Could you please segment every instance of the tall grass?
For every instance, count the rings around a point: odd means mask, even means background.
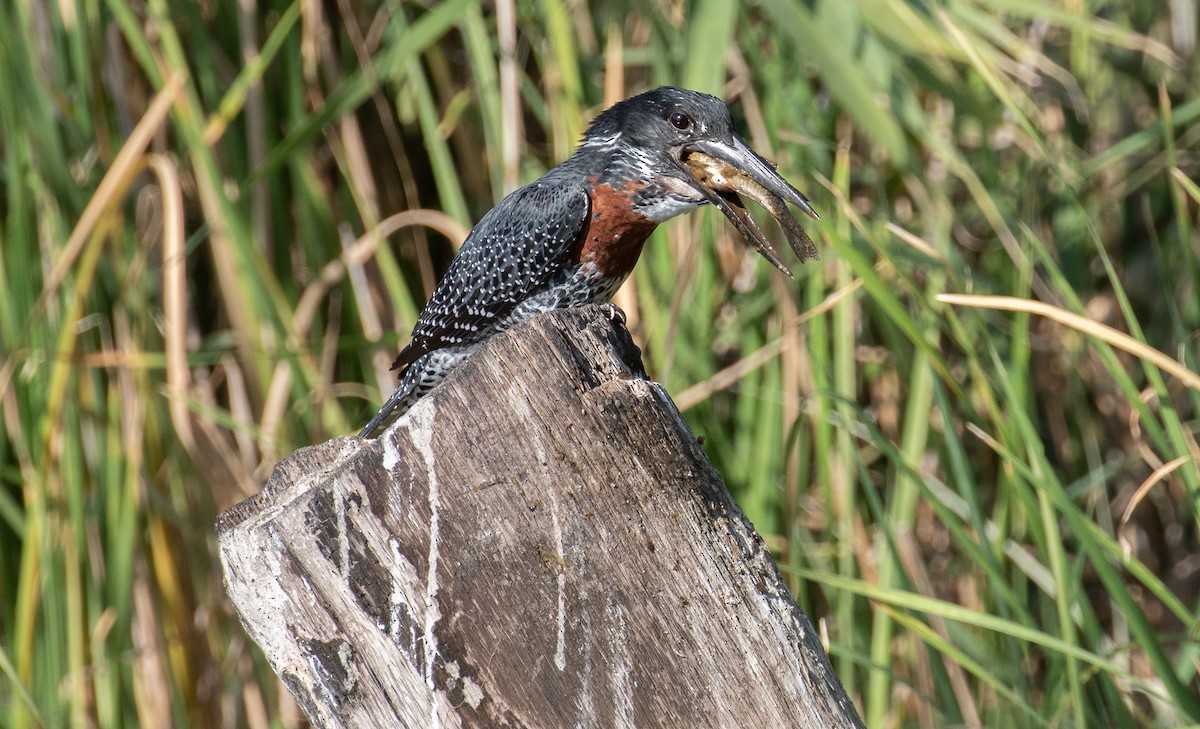
[[[1200,128],[1194,21],[1185,4],[1104,1],[1047,6],[1022,0],[798,2],[656,4],[647,8],[560,2],[310,3],[35,2],[5,2],[0,34],[0,420],[0,715],[4,726],[296,726],[299,713],[239,626],[220,584],[212,523],[217,513],[254,491],[283,454],[362,424],[391,383],[385,368],[468,226],[504,193],[564,158],[595,111],[629,93],[669,82],[725,95],[752,144],[809,191],[825,222],[811,227],[824,258],[787,281],[747,250],[720,216],[708,211],[662,227],[618,301],[627,311],[652,375],[668,385],[741,504],[772,545],[870,726],[1173,726],[1198,724],[1200,421],[1200,237]]]

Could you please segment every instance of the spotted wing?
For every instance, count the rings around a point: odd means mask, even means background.
[[[479,341],[521,302],[544,287],[565,266],[578,239],[583,234],[590,206],[589,198],[582,185],[551,184],[540,180],[509,195],[482,218],[468,237],[418,319],[410,342],[400,353],[391,367],[402,371],[423,354],[446,347]]]

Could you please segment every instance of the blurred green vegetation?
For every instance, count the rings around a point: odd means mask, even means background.
[[[357,429],[393,384],[385,370],[465,230],[503,194],[567,157],[590,116],[619,97],[669,83],[723,95],[748,139],[812,197],[825,222],[809,226],[824,256],[787,281],[746,248],[712,210],[663,225],[620,298],[652,376],[666,383],[740,503],[778,554],[800,602],[824,631],[836,669],[871,727],[1168,727],[1200,723],[1199,393],[1194,380],[1149,365],[1147,347],[1198,371],[1200,135],[1195,3],[1106,0],[1044,4],[1020,0],[782,0],[631,3],[385,2],[2,0],[0,65],[0,725],[15,727],[295,726],[303,720],[240,627],[221,586],[213,526],[217,513],[256,490],[277,459],[298,447]],[[1087,323],[936,298],[945,293],[1002,295],[1086,317]]]

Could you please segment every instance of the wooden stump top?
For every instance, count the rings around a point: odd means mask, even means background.
[[[627,333],[598,307],[543,315],[491,341],[377,441],[345,437],[300,450],[279,465],[263,492],[224,513],[217,524],[226,584],[248,630],[316,726],[701,727],[861,727],[805,615],[794,603],[767,548],[737,507],[662,387],[641,377],[640,355]]]

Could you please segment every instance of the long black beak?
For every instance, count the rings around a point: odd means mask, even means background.
[[[729,164],[769,191],[774,195],[796,206],[815,220],[820,219],[807,198],[776,171],[775,166],[756,153],[740,136],[734,134],[732,144],[722,141],[707,139],[696,140],[687,146],[691,149],[706,153]]]
[[[778,173],[773,165],[755,152],[743,139],[734,134],[731,142],[708,139],[692,141],[682,151],[685,163],[691,153],[699,153],[700,164],[692,166],[703,168],[711,188],[693,175],[694,187],[726,216],[762,256],[791,277],[790,271],[779,259],[774,248],[747,212],[738,195],[745,194],[763,206],[773,216],[783,229],[793,250],[801,261],[819,258],[815,245],[786,207],[789,202],[814,219],[820,220],[807,198]]]

